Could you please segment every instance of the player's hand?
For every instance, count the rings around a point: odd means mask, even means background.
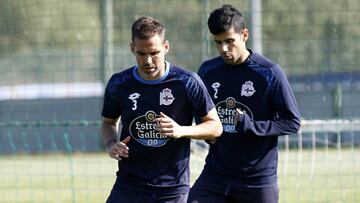
[[[174,138],[180,138],[185,135],[182,132],[182,127],[179,125],[172,119],[166,115],[164,113],[160,112],[160,117],[157,118],[153,121],[157,123],[156,128],[156,129],[160,134],[161,135]]]
[[[237,108],[236,111],[236,113],[234,117],[234,125],[237,125],[238,121],[239,123],[240,115],[246,114],[245,113],[245,112],[240,110],[240,109]]]
[[[108,146],[109,155],[110,157],[120,161],[124,158],[128,158],[129,157],[128,152],[129,154],[129,149],[127,145],[127,144],[130,140],[131,137],[129,136],[124,139],[124,140],[116,142],[115,141],[112,145]]]

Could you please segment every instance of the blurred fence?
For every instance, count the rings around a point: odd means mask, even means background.
[[[355,118],[360,116],[360,106],[358,102],[360,93],[360,44],[358,43],[360,30],[360,3],[356,0],[346,0],[342,1],[330,0],[323,1],[317,0],[293,1],[271,0],[234,0],[230,1],[214,0],[186,0],[181,2],[174,0],[159,0],[151,1],[137,0],[105,1],[89,0],[65,1],[29,0],[25,1],[15,0],[0,0],[0,100],[33,99],[49,99],[54,98],[61,99],[83,97],[101,97],[105,83],[111,74],[134,65],[135,61],[129,49],[129,45],[131,37],[130,28],[135,18],[146,15],[151,15],[161,20],[167,28],[167,37],[171,44],[171,50],[167,57],[169,61],[196,72],[202,61],[217,55],[216,51],[206,25],[207,17],[212,10],[224,3],[230,3],[242,10],[247,21],[251,36],[247,47],[262,51],[264,55],[279,63],[287,73],[299,104],[301,115],[305,118],[313,119],[320,118]]]
[[[92,142],[98,142],[100,121],[32,122],[28,122],[0,123],[0,128],[3,133],[0,139],[0,149],[5,150],[0,152],[0,202],[4,203],[23,202],[65,202],[88,202],[104,202],[110,191],[114,181],[117,164],[115,160],[111,159],[100,144],[93,146]],[[355,202],[360,202],[360,135],[360,120],[305,120],[302,124],[302,128],[299,134],[280,137],[279,144],[279,170],[280,202]],[[191,165],[191,182],[193,183],[202,169],[207,151],[207,145],[202,141],[192,141]],[[79,129],[84,134],[72,133],[72,129]],[[23,129],[17,133],[11,133],[13,128]]]
[[[137,0],[123,0],[119,1],[109,0],[100,1],[94,0],[61,1],[35,0],[0,0],[0,86],[13,86],[19,84],[73,82],[105,82],[111,73],[127,68],[135,62],[129,50],[131,24],[138,17],[146,15],[154,16],[162,21],[167,28],[167,37],[171,44],[171,50],[168,56],[169,61],[195,72],[202,61],[217,54],[206,26],[207,17],[212,10],[224,3],[230,3],[242,10],[248,23],[250,34],[249,48],[261,49],[264,55],[279,63],[285,70],[289,76],[316,76],[321,83],[328,80],[327,73],[358,73],[360,61],[360,46],[358,42],[360,30],[360,3],[356,0],[346,0],[342,1],[330,0],[314,0],[294,1],[272,0],[263,1],[259,0],[187,0],[183,1],[171,0],[157,0],[153,1]],[[350,84],[359,80],[351,77],[345,81]]]
[[[242,10],[250,30],[249,48],[259,51],[282,66],[288,76],[300,108],[301,116],[306,119],[335,119],[347,118],[351,124],[324,120],[325,130],[314,121],[309,123],[310,128],[303,128],[300,136],[286,136],[279,139],[280,149],[279,172],[281,192],[280,202],[360,202],[359,130],[357,120],[360,116],[360,49],[360,2],[356,0],[306,0],[302,1],[266,0],[150,0],[78,0],[74,1],[52,0],[0,0],[0,202],[104,202],[113,182],[116,165],[103,151],[99,134],[99,124],[104,84],[111,74],[133,66],[135,61],[129,49],[131,25],[136,18],[147,15],[157,18],[165,24],[171,47],[166,60],[195,72],[203,60],[218,55],[206,25],[208,15],[215,8],[225,3],[229,3]],[[193,181],[201,169],[206,151],[206,145],[194,141],[192,159]]]

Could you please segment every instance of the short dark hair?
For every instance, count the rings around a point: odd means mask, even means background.
[[[142,39],[148,39],[156,35],[158,35],[164,39],[165,37],[165,27],[157,20],[151,17],[141,17],[135,21],[132,26],[132,40],[133,42],[135,38]]]
[[[227,31],[233,26],[236,32],[241,32],[246,26],[244,18],[241,12],[232,6],[233,5],[226,4],[221,7],[214,10],[210,15],[207,22],[210,32],[214,35],[223,33]]]

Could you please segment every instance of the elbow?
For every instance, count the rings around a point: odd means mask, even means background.
[[[212,121],[211,126],[207,126],[210,127],[206,130],[207,132],[206,140],[207,139],[214,139],[220,137],[223,132],[222,124],[221,123],[219,119],[219,121],[215,120],[216,121]]]
[[[301,121],[299,119],[298,124],[298,125],[296,129],[296,133],[300,131],[301,127]]]
[[[301,125],[301,120],[300,118],[296,118],[292,120],[294,121],[292,123],[291,127],[292,125],[291,130],[292,128],[291,133],[297,134],[295,133],[298,133],[300,131]]]
[[[217,123],[216,121],[216,126],[213,132],[213,134],[214,138],[219,137],[223,132],[223,130],[222,125],[220,121],[218,121]]]
[[[212,138],[216,138],[220,136],[223,132],[223,129],[222,124],[218,115],[215,108],[214,108],[207,114],[209,115],[201,119],[205,122],[208,121],[210,125],[207,126],[210,128],[206,129],[206,130],[210,139]],[[205,125],[204,127],[206,127]]]

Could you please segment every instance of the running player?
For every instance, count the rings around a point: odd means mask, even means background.
[[[280,66],[265,57],[246,48],[246,42],[249,37],[249,32],[245,25],[243,17],[240,11],[230,5],[224,5],[211,13],[208,19],[208,27],[213,36],[218,51],[220,56],[204,62],[199,69],[199,73],[215,103],[217,111],[223,126],[223,134],[217,139],[211,141],[210,150],[203,171],[191,189],[188,202],[195,203],[231,203],[235,202],[248,203],[278,203],[277,167],[278,157],[278,135],[294,134],[300,129],[300,116],[296,102],[286,77]]]
[[[190,138],[201,139],[209,139],[219,136],[222,131],[221,124],[210,96],[200,78],[194,73],[186,71],[166,61],[165,56],[169,50],[170,44],[165,38],[165,28],[159,21],[150,17],[142,17],[135,21],[132,27],[132,35],[131,50],[136,57],[137,65],[112,76],[106,87],[102,112],[103,119],[102,126],[102,134],[110,157],[118,160],[117,178],[110,195],[106,203],[129,203],[174,202],[183,203],[187,201],[189,186],[189,170]],[[192,126],[193,115],[201,117],[202,123]],[[121,118],[121,131],[120,142],[118,138],[118,123]]]

